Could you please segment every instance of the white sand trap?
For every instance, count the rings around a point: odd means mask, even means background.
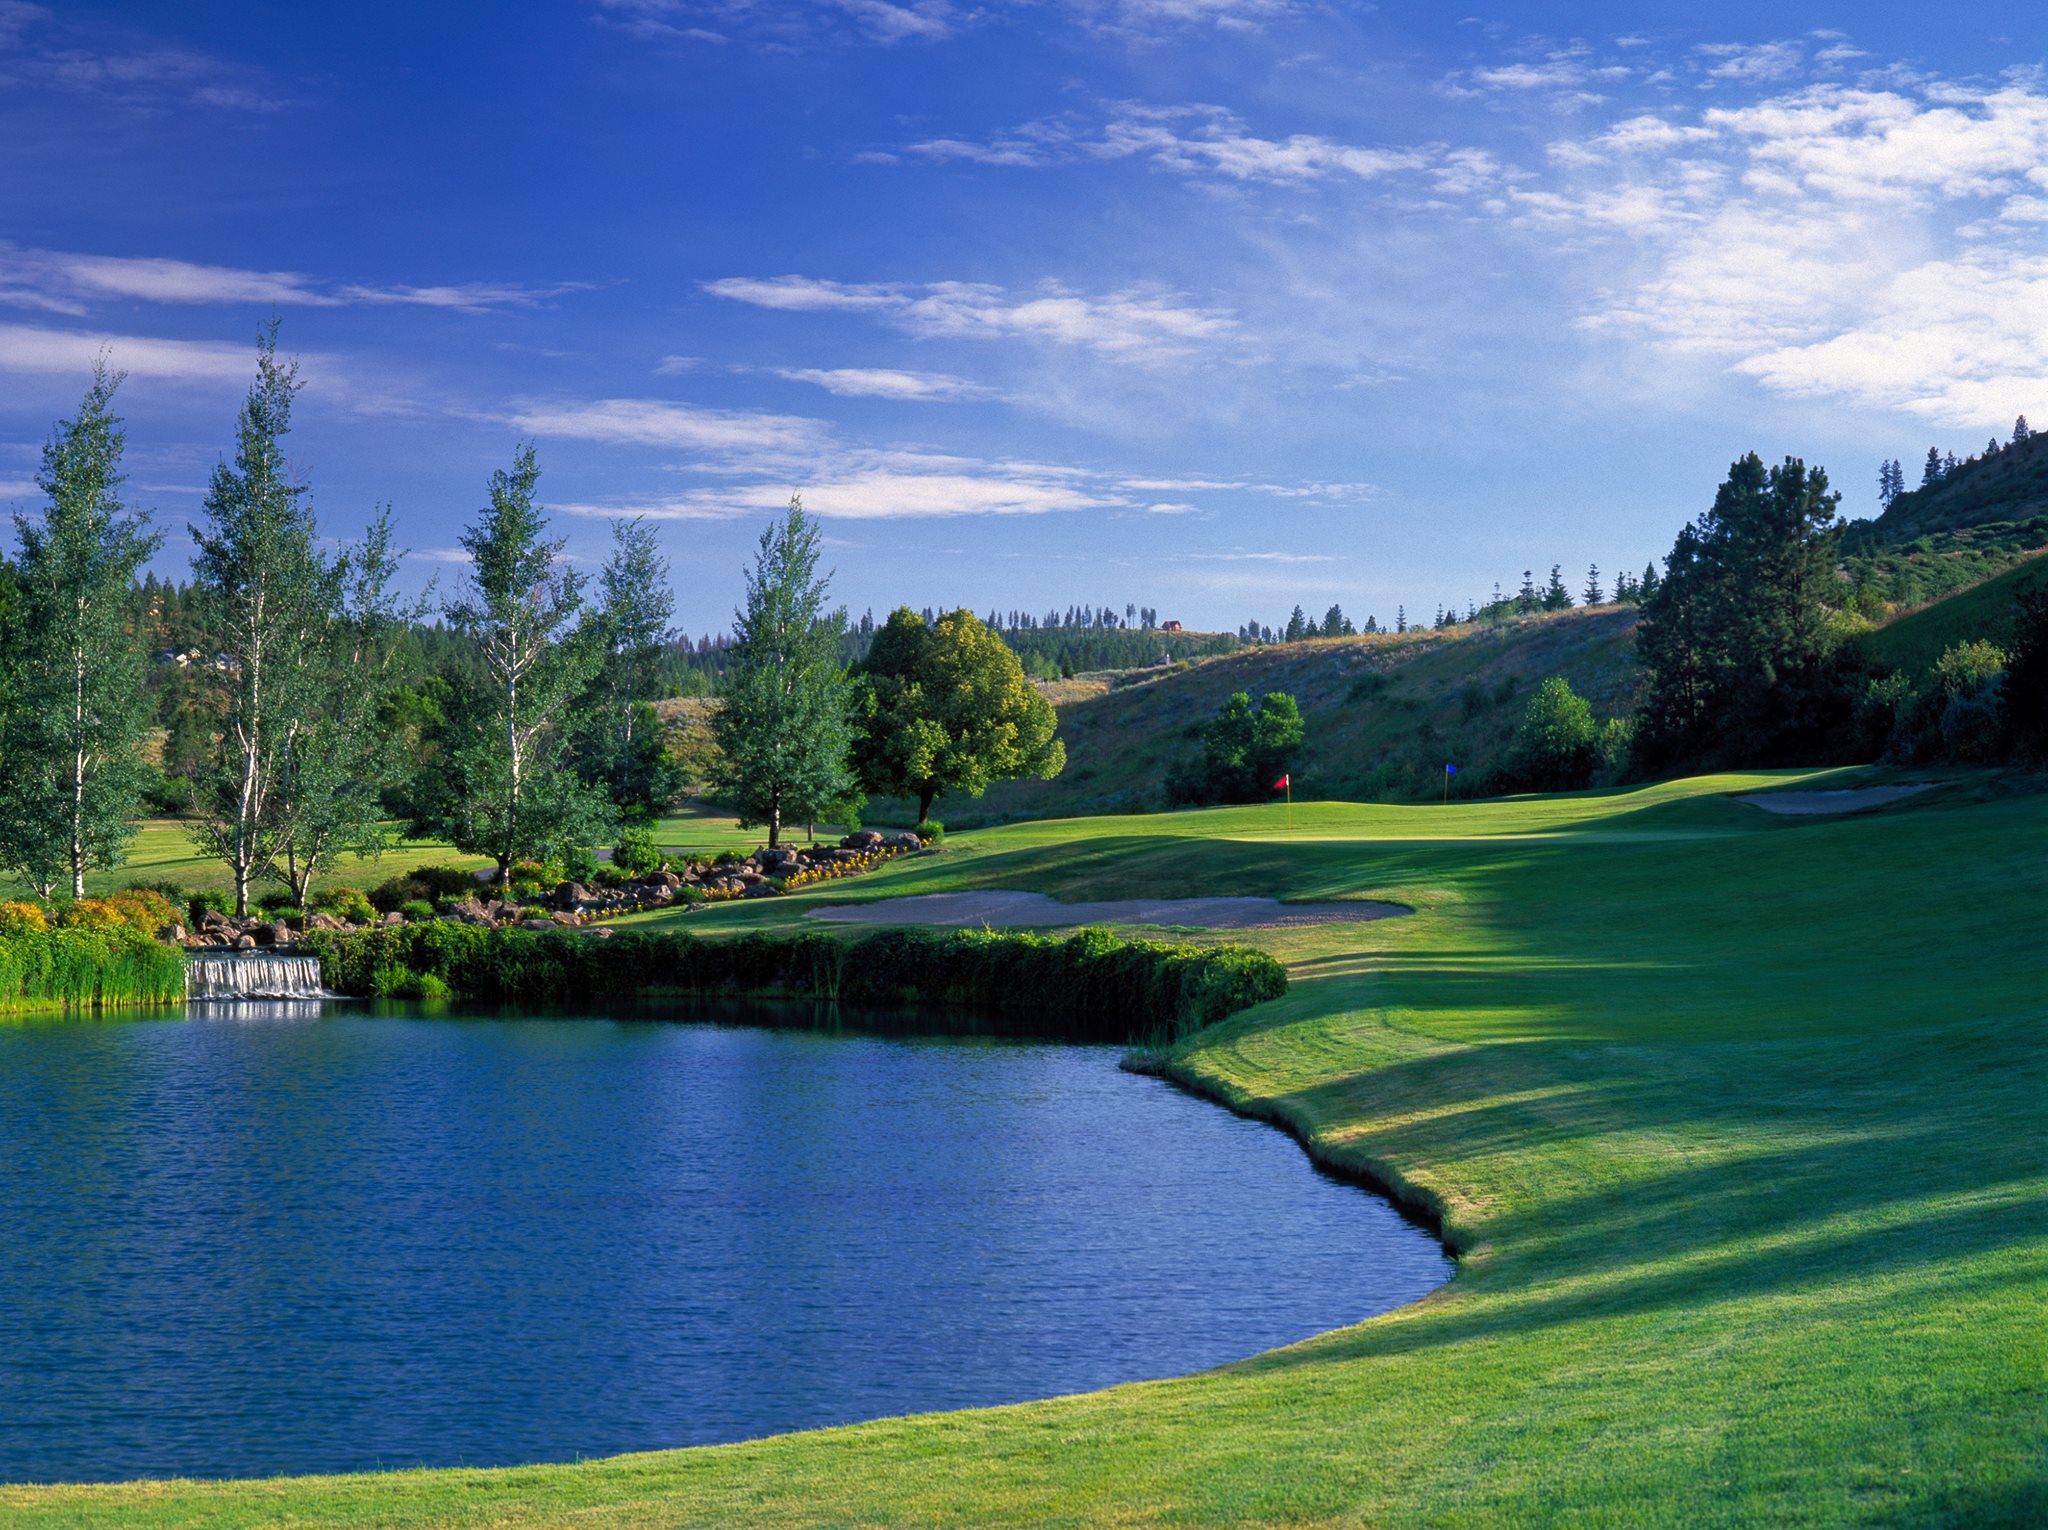
[[[1885,804],[1928,790],[1935,783],[1918,783],[1905,785],[1850,789],[1769,793],[1744,795],[1735,799],[1775,814],[1802,815],[1842,813]]]
[[[1219,929],[1266,929],[1373,920],[1412,912],[1404,906],[1385,902],[1357,901],[1287,904],[1263,897],[1221,897],[1127,900],[1063,903],[1041,893],[1017,891],[984,891],[913,895],[864,904],[821,907],[806,911],[807,918],[843,923],[959,926],[1046,927],[1103,924],[1167,925]]]

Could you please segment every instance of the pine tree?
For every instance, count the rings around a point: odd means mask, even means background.
[[[660,556],[655,530],[643,518],[612,521],[613,550],[598,578],[598,603],[592,619],[601,658],[585,712],[593,725],[587,779],[606,784],[614,805],[636,814],[651,814],[664,808],[669,795],[651,703],[656,699],[656,665],[675,611],[668,561]]]
[[[1647,564],[1641,579],[1637,582],[1635,594],[1638,603],[1643,604],[1654,598],[1663,585],[1654,561]]]
[[[1573,601],[1561,576],[1561,565],[1553,565],[1542,599],[1542,608],[1547,611],[1570,609]]]
[[[1540,597],[1533,579],[1533,571],[1525,569],[1522,583],[1515,602],[1517,613],[1526,615],[1535,612],[1540,606]]]
[[[829,577],[818,574],[820,531],[794,496],[784,516],[761,534],[753,569],[746,576],[746,602],[735,618],[733,658],[721,691],[724,704],[715,721],[715,733],[725,757],[720,782],[733,799],[743,824],[765,824],[771,847],[779,844],[783,823],[813,820],[829,804],[845,800],[855,785],[847,761],[852,738],[847,677],[838,655],[845,614],[825,608]]]
[[[1954,475],[1963,464],[1959,460],[1953,452],[1949,452],[1943,459],[1942,475],[1944,480]]]
[[[1602,588],[1597,564],[1593,564],[1589,566],[1583,594],[1584,604],[1590,607],[1602,604],[1605,598],[1605,593]]]
[[[162,540],[148,531],[148,515],[126,509],[120,494],[125,433],[110,403],[123,378],[101,359],[77,417],[60,423],[44,450],[37,482],[48,502],[39,523],[16,516],[21,555],[14,569],[18,622],[9,622],[13,702],[0,726],[0,757],[7,761],[0,803],[0,859],[45,893],[67,883],[74,897],[84,897],[86,871],[120,865],[132,835],[142,786],[141,736],[150,719],[137,644],[128,631],[128,604],[135,575]]]
[[[1824,472],[1793,458],[1768,471],[1754,452],[1734,463],[1709,512],[1681,530],[1660,589],[1647,599],[1636,644],[1648,683],[1636,734],[1639,762],[1654,770],[1679,765],[1772,763],[1814,743],[1811,734],[1824,718],[1829,593],[1833,587],[1839,496],[1829,490]]]
[[[1938,447],[1930,447],[1923,467],[1923,475],[1920,488],[1924,490],[1939,484],[1944,477],[1945,469]]]
[[[2016,418],[2012,434],[2012,443],[2016,445],[2031,439],[2032,432],[2023,413]]]
[[[1895,459],[1889,459],[1881,464],[1878,489],[1878,500],[1881,510],[1888,510],[1901,493],[1905,492],[1903,472],[1900,463]]]
[[[1303,609],[1298,603],[1292,610],[1285,628],[1285,640],[1290,643],[1300,641],[1309,634],[1309,622]]]
[[[1405,604],[1397,607],[1397,618],[1396,633],[1406,633],[1407,625],[1405,617]]]

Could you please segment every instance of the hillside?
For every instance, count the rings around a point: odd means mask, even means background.
[[[2048,590],[2048,553],[2037,553],[2018,566],[1902,616],[1858,640],[1862,653],[1875,667],[1921,673],[1929,669],[1944,650],[1954,644],[1980,638],[2003,644],[2009,641],[2019,593],[2026,590]]]
[[[1845,540],[1845,551],[1863,551],[1871,547],[1907,542],[1929,533],[2026,520],[2048,513],[2048,434],[2037,434],[1991,455],[1962,463],[1952,475],[1935,485],[1901,494],[1883,514],[1872,521],[1856,523]]]
[[[936,812],[951,825],[1152,809],[1165,805],[1164,782],[1173,765],[1199,754],[1198,730],[1233,691],[1285,691],[1296,696],[1308,725],[1308,743],[1293,773],[1297,797],[1374,801],[1420,800],[1442,791],[1445,762],[1461,766],[1453,788],[1475,789],[1516,730],[1529,694],[1549,675],[1563,675],[1604,717],[1626,709],[1637,678],[1631,651],[1636,610],[1612,606],[1529,617],[1503,625],[1319,640],[1246,649],[1153,678],[1137,675],[1064,687],[1054,693],[1070,763],[1058,779],[997,784],[982,799],[946,798]]]

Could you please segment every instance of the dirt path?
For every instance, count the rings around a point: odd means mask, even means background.
[[[1216,929],[1263,929],[1373,920],[1412,912],[1405,906],[1385,902],[1353,901],[1289,904],[1261,897],[1221,897],[1125,900],[1065,903],[1040,893],[1015,891],[982,891],[915,895],[862,904],[821,907],[806,911],[807,918],[837,923],[1020,927],[1054,927],[1090,924],[1163,925]]]
[[[1740,796],[1735,799],[1775,814],[1800,815],[1843,813],[1881,805],[1928,790],[1935,782],[1903,785],[1848,789],[1751,794]]]

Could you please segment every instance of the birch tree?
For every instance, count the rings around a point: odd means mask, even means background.
[[[301,648],[296,683],[307,704],[287,739],[276,797],[277,874],[286,882],[295,903],[304,906],[316,874],[339,852],[373,859],[391,844],[395,831],[384,819],[382,792],[397,768],[380,722],[379,706],[395,679],[399,634],[427,611],[428,597],[404,603],[391,588],[401,554],[392,549],[391,510],[380,505],[360,543],[342,551],[328,580],[339,603],[317,634]]]
[[[279,797],[294,734],[308,721],[308,646],[320,642],[336,596],[336,572],[318,552],[309,489],[294,473],[282,450],[299,381],[296,361],[278,361],[275,320],[258,337],[258,374],[238,417],[235,460],[216,465],[203,507],[207,524],[193,527],[195,581],[220,647],[209,662],[208,681],[219,694],[222,732],[217,758],[198,784],[200,817],[191,834],[200,852],[224,862],[231,872],[237,916],[248,913],[250,885],[270,871],[281,845]]]
[[[547,518],[533,500],[540,469],[532,447],[521,446],[510,469],[492,474],[489,506],[460,540],[472,559],[461,599],[445,609],[449,623],[473,642],[478,668],[450,721],[454,746],[423,816],[424,826],[445,834],[460,850],[493,858],[500,883],[509,888],[511,864],[525,858],[543,859],[598,840],[610,828],[611,812],[602,794],[586,786],[573,768],[566,742],[568,704],[588,681],[597,655],[577,622],[584,605],[581,580],[563,559],[564,541],[547,539]]]
[[[83,898],[87,871],[122,863],[142,793],[141,737],[149,719],[137,644],[128,630],[127,599],[140,568],[160,545],[144,513],[128,511],[121,498],[124,432],[110,405],[123,377],[100,359],[77,417],[61,422],[43,451],[37,483],[47,499],[40,520],[16,516],[20,555],[16,569],[19,615],[14,698],[0,742],[8,766],[6,827],[0,830],[6,860],[48,897],[61,885]]]

